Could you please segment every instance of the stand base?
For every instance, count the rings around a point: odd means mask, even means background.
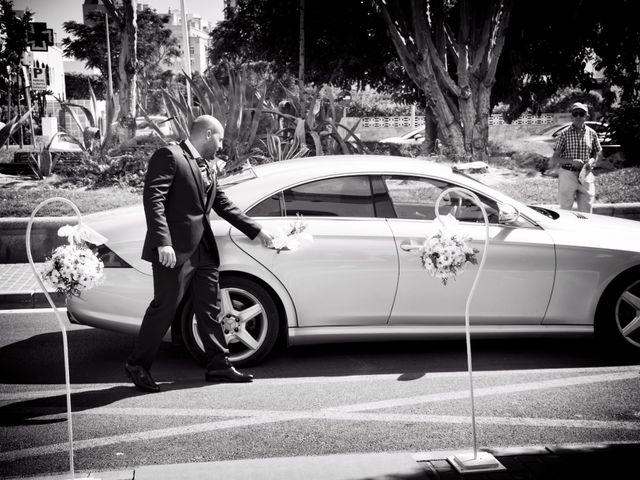
[[[487,472],[502,471],[506,469],[494,456],[487,452],[478,452],[474,459],[474,453],[467,453],[449,457],[447,459],[452,466],[461,474],[472,473],[482,473]]]

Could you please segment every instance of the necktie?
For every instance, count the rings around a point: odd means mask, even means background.
[[[205,191],[207,191],[210,189],[212,182],[212,178],[211,171],[207,162],[203,158],[199,157],[195,159],[197,163],[204,183]]]

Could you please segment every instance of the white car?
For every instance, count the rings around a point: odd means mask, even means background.
[[[423,143],[425,138],[425,127],[424,125],[411,130],[400,136],[390,137],[380,140],[379,143],[391,144],[400,145],[419,145]]]
[[[579,335],[598,333],[605,342],[640,352],[640,222],[617,218],[526,206],[443,164],[400,157],[344,155],[291,160],[260,166],[223,179],[226,194],[242,209],[270,231],[288,230],[300,214],[314,240],[295,251],[275,251],[251,240],[214,215],[210,217],[221,255],[220,321],[224,324],[233,360],[238,366],[259,362],[278,344],[296,345],[329,342],[447,338],[464,335],[464,306],[478,267],[470,266],[446,287],[423,268],[418,247],[436,228],[434,202],[446,188],[462,187],[478,195],[489,215],[490,247],[470,311],[472,335],[497,337]],[[152,293],[151,265],[140,258],[146,226],[141,205],[86,216],[86,223],[109,239],[101,249],[107,275],[104,284],[68,301],[68,312],[71,322],[136,334]],[[440,213],[455,212],[462,233],[470,237],[470,245],[484,253],[485,226],[479,206],[455,193],[446,194]],[[199,359],[204,355],[188,298],[174,320],[170,336],[181,337],[192,354]]]

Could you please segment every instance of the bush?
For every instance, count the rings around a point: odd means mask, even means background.
[[[627,165],[640,165],[640,99],[621,103],[619,107],[613,109],[607,116],[610,132],[615,143],[619,143],[627,159]]]
[[[393,100],[390,94],[384,94],[373,91],[351,91],[352,98],[347,107],[347,116],[354,117],[398,116],[408,116],[411,112],[411,104],[405,103],[399,103]],[[416,115],[425,115],[423,106],[416,105]]]

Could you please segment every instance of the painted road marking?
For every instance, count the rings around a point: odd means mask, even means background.
[[[450,392],[374,402],[369,402],[315,410],[289,411],[195,409],[133,408],[101,407],[80,412],[74,412],[74,416],[83,415],[160,415],[164,416],[181,415],[200,415],[214,417],[231,416],[236,418],[198,424],[83,440],[74,443],[74,450],[93,448],[122,443],[194,434],[216,430],[304,419],[324,419],[354,421],[416,422],[427,423],[470,423],[470,417],[463,416],[378,413],[369,413],[362,410],[386,409],[400,406],[443,401],[469,397],[468,389]],[[501,395],[520,392],[640,378],[637,367],[607,369],[604,373],[564,378],[474,389],[475,396]],[[583,428],[615,430],[640,430],[640,422],[566,419],[501,417],[477,417],[478,423],[501,425],[519,425],[535,427]],[[68,442],[5,452],[0,453],[0,462],[67,451]],[[595,371],[582,369],[581,373]]]

